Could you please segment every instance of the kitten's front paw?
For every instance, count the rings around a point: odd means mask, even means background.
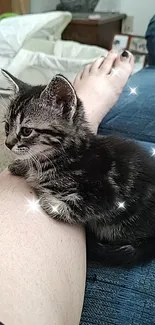
[[[56,220],[61,221],[68,223],[75,223],[74,219],[72,218],[72,214],[70,209],[63,201],[59,201],[58,199],[51,195],[47,195],[47,192],[46,194],[38,195],[39,199],[39,203],[42,209],[52,218]]]
[[[8,166],[8,170],[14,175],[16,176],[20,176],[24,177],[24,176],[26,172],[26,167],[23,163],[23,162],[19,160],[16,160]]]
[[[60,216],[58,210],[56,208],[57,206],[54,207],[50,202],[50,198],[49,200],[49,202],[47,198],[42,196],[39,201],[39,203],[41,207],[49,216],[50,217],[54,218],[52,219],[60,220]]]

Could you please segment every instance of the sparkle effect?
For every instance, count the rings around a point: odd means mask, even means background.
[[[119,202],[117,203],[118,207],[118,209],[125,209],[125,201],[123,202]]]
[[[155,156],[155,148],[152,148],[152,155],[150,156]]]
[[[40,212],[40,209],[39,200],[37,200],[34,198],[31,200],[26,198],[26,199],[28,203],[26,206],[28,207],[27,213],[30,212],[34,212],[32,213],[39,212]]]
[[[112,70],[112,76],[116,76],[115,75],[119,77],[119,69],[113,68],[112,68],[111,72]]]
[[[59,205],[55,206],[52,206],[51,204],[52,210],[52,212],[55,213],[59,214],[58,207],[59,209]]]
[[[137,95],[137,87],[134,88],[130,87],[129,86],[130,90],[130,95],[133,94],[133,95]]]

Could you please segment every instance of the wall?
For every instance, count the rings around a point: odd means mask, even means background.
[[[48,11],[53,10],[57,7],[56,6],[59,2],[59,0],[31,0],[30,11],[32,13],[40,12],[44,12]]]
[[[121,0],[120,9],[120,11],[132,16],[134,16],[134,23],[133,30],[133,34],[142,35],[142,36],[145,35],[146,30],[148,23],[150,19],[155,13],[155,0],[146,0],[148,1],[140,0]]]
[[[113,8],[117,11],[119,11],[128,15],[134,16],[134,19],[133,34],[141,35],[145,35],[145,33],[148,23],[150,19],[155,13],[155,0],[146,0],[148,1],[142,0],[100,0],[96,8],[96,11],[103,11],[108,7],[112,9]],[[43,12],[55,9],[57,4],[59,3],[59,0],[31,0],[31,11],[32,13],[37,12]]]
[[[112,10],[117,11],[119,12],[120,10],[121,0],[100,0],[97,6],[96,7],[95,11],[105,11]]]
[[[107,3],[110,3],[110,6],[113,7],[117,10],[128,15],[134,16],[133,34],[141,35],[141,36],[145,35],[145,33],[148,23],[150,19],[155,13],[155,0],[146,0],[148,1],[142,0],[100,0],[100,1],[96,9],[96,11],[104,11],[104,10],[107,5]]]

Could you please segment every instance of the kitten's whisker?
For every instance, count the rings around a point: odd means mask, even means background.
[[[5,110],[8,106],[8,103],[7,102],[1,94],[0,95],[1,100],[2,98],[3,103],[5,106],[2,105]]]
[[[42,154],[50,163],[53,167],[56,174],[56,168],[54,164],[50,159],[45,153],[42,153]]]
[[[29,149],[29,152],[33,161],[36,166],[38,173],[38,178],[42,177],[42,167],[40,163],[35,155],[32,151],[33,150]]]
[[[38,178],[42,177],[41,176],[40,167],[39,163],[35,158],[33,154],[31,152],[31,158],[35,165],[38,173]],[[31,166],[33,170],[33,166],[31,162]]]
[[[32,161],[35,163],[35,166],[37,163],[36,159],[35,160],[34,153],[32,152],[31,149],[29,149],[29,155],[30,155],[30,162],[33,169]],[[33,160],[31,161],[31,160]]]
[[[33,169],[31,158],[31,155],[28,156],[30,156],[28,160],[27,158],[27,160],[29,167],[30,173]]]

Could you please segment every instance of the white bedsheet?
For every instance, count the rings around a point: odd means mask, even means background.
[[[36,14],[17,16],[1,20],[0,23],[0,68],[7,68],[11,61],[28,40],[32,38],[45,39],[53,40],[61,38],[61,34],[62,32],[71,20],[72,16],[70,12],[49,12],[51,13]]]
[[[55,74],[60,73],[67,77],[72,82],[75,76],[82,68],[84,66],[99,57],[107,55],[107,50],[96,46],[91,46],[71,41],[65,41],[61,40],[61,34],[72,18],[71,14],[67,12],[53,12],[51,13],[28,15],[5,19],[0,22],[0,67],[5,69],[22,80],[31,84],[47,84],[48,82]],[[9,92],[9,85],[2,75],[0,75],[0,93],[4,93]]]

